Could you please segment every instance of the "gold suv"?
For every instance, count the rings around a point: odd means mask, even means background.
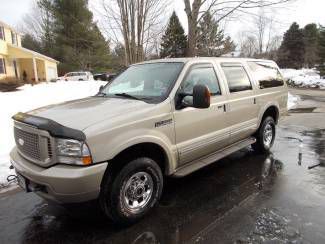
[[[157,60],[133,65],[100,90],[95,96],[37,109],[26,113],[18,113],[13,117],[16,146],[11,153],[11,162],[16,170],[20,185],[28,192],[34,192],[47,199],[62,203],[77,203],[97,199],[103,212],[115,221],[121,223],[132,223],[142,217],[156,205],[162,193],[164,176],[183,177],[240,149],[251,145],[254,150],[260,153],[267,153],[273,145],[278,120],[287,110],[287,88],[279,69],[273,61],[250,59],[212,58],[186,58]]]

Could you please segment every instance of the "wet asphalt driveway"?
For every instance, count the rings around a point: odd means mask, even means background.
[[[308,166],[325,162],[325,94],[302,91],[292,91],[303,94],[300,106],[296,109],[280,124],[275,145],[270,155],[255,155],[249,148],[236,153],[183,179],[167,179],[161,203],[151,214],[139,223],[127,228],[122,228],[115,226],[107,220],[95,209],[95,205],[88,205],[69,211],[58,205],[50,204],[33,194],[26,194],[17,190],[0,195],[0,243],[163,243],[320,243],[325,243],[325,166],[307,170]],[[302,150],[302,157],[299,161],[299,150]]]

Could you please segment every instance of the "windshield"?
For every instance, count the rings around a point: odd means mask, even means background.
[[[184,64],[182,63],[175,63],[168,62],[164,63],[154,63],[142,64],[131,66],[125,71],[117,77],[108,85],[100,92],[100,95],[116,97],[122,97],[128,99],[138,99],[138,100],[159,102],[164,100],[168,95]]]

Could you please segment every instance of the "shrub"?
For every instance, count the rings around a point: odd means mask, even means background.
[[[23,81],[20,80],[14,77],[6,77],[1,79],[0,80],[0,91],[4,92],[8,92],[18,90],[16,89],[22,85],[23,85]]]

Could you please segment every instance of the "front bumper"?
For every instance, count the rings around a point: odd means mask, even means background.
[[[34,192],[37,194],[46,199],[61,203],[76,203],[89,201],[98,198],[100,191],[101,182],[107,167],[107,163],[103,163],[91,166],[83,167],[64,165],[56,165],[49,168],[43,168],[32,163],[21,156],[15,147],[10,154],[11,163],[17,172],[33,183],[41,185],[45,190]]]

